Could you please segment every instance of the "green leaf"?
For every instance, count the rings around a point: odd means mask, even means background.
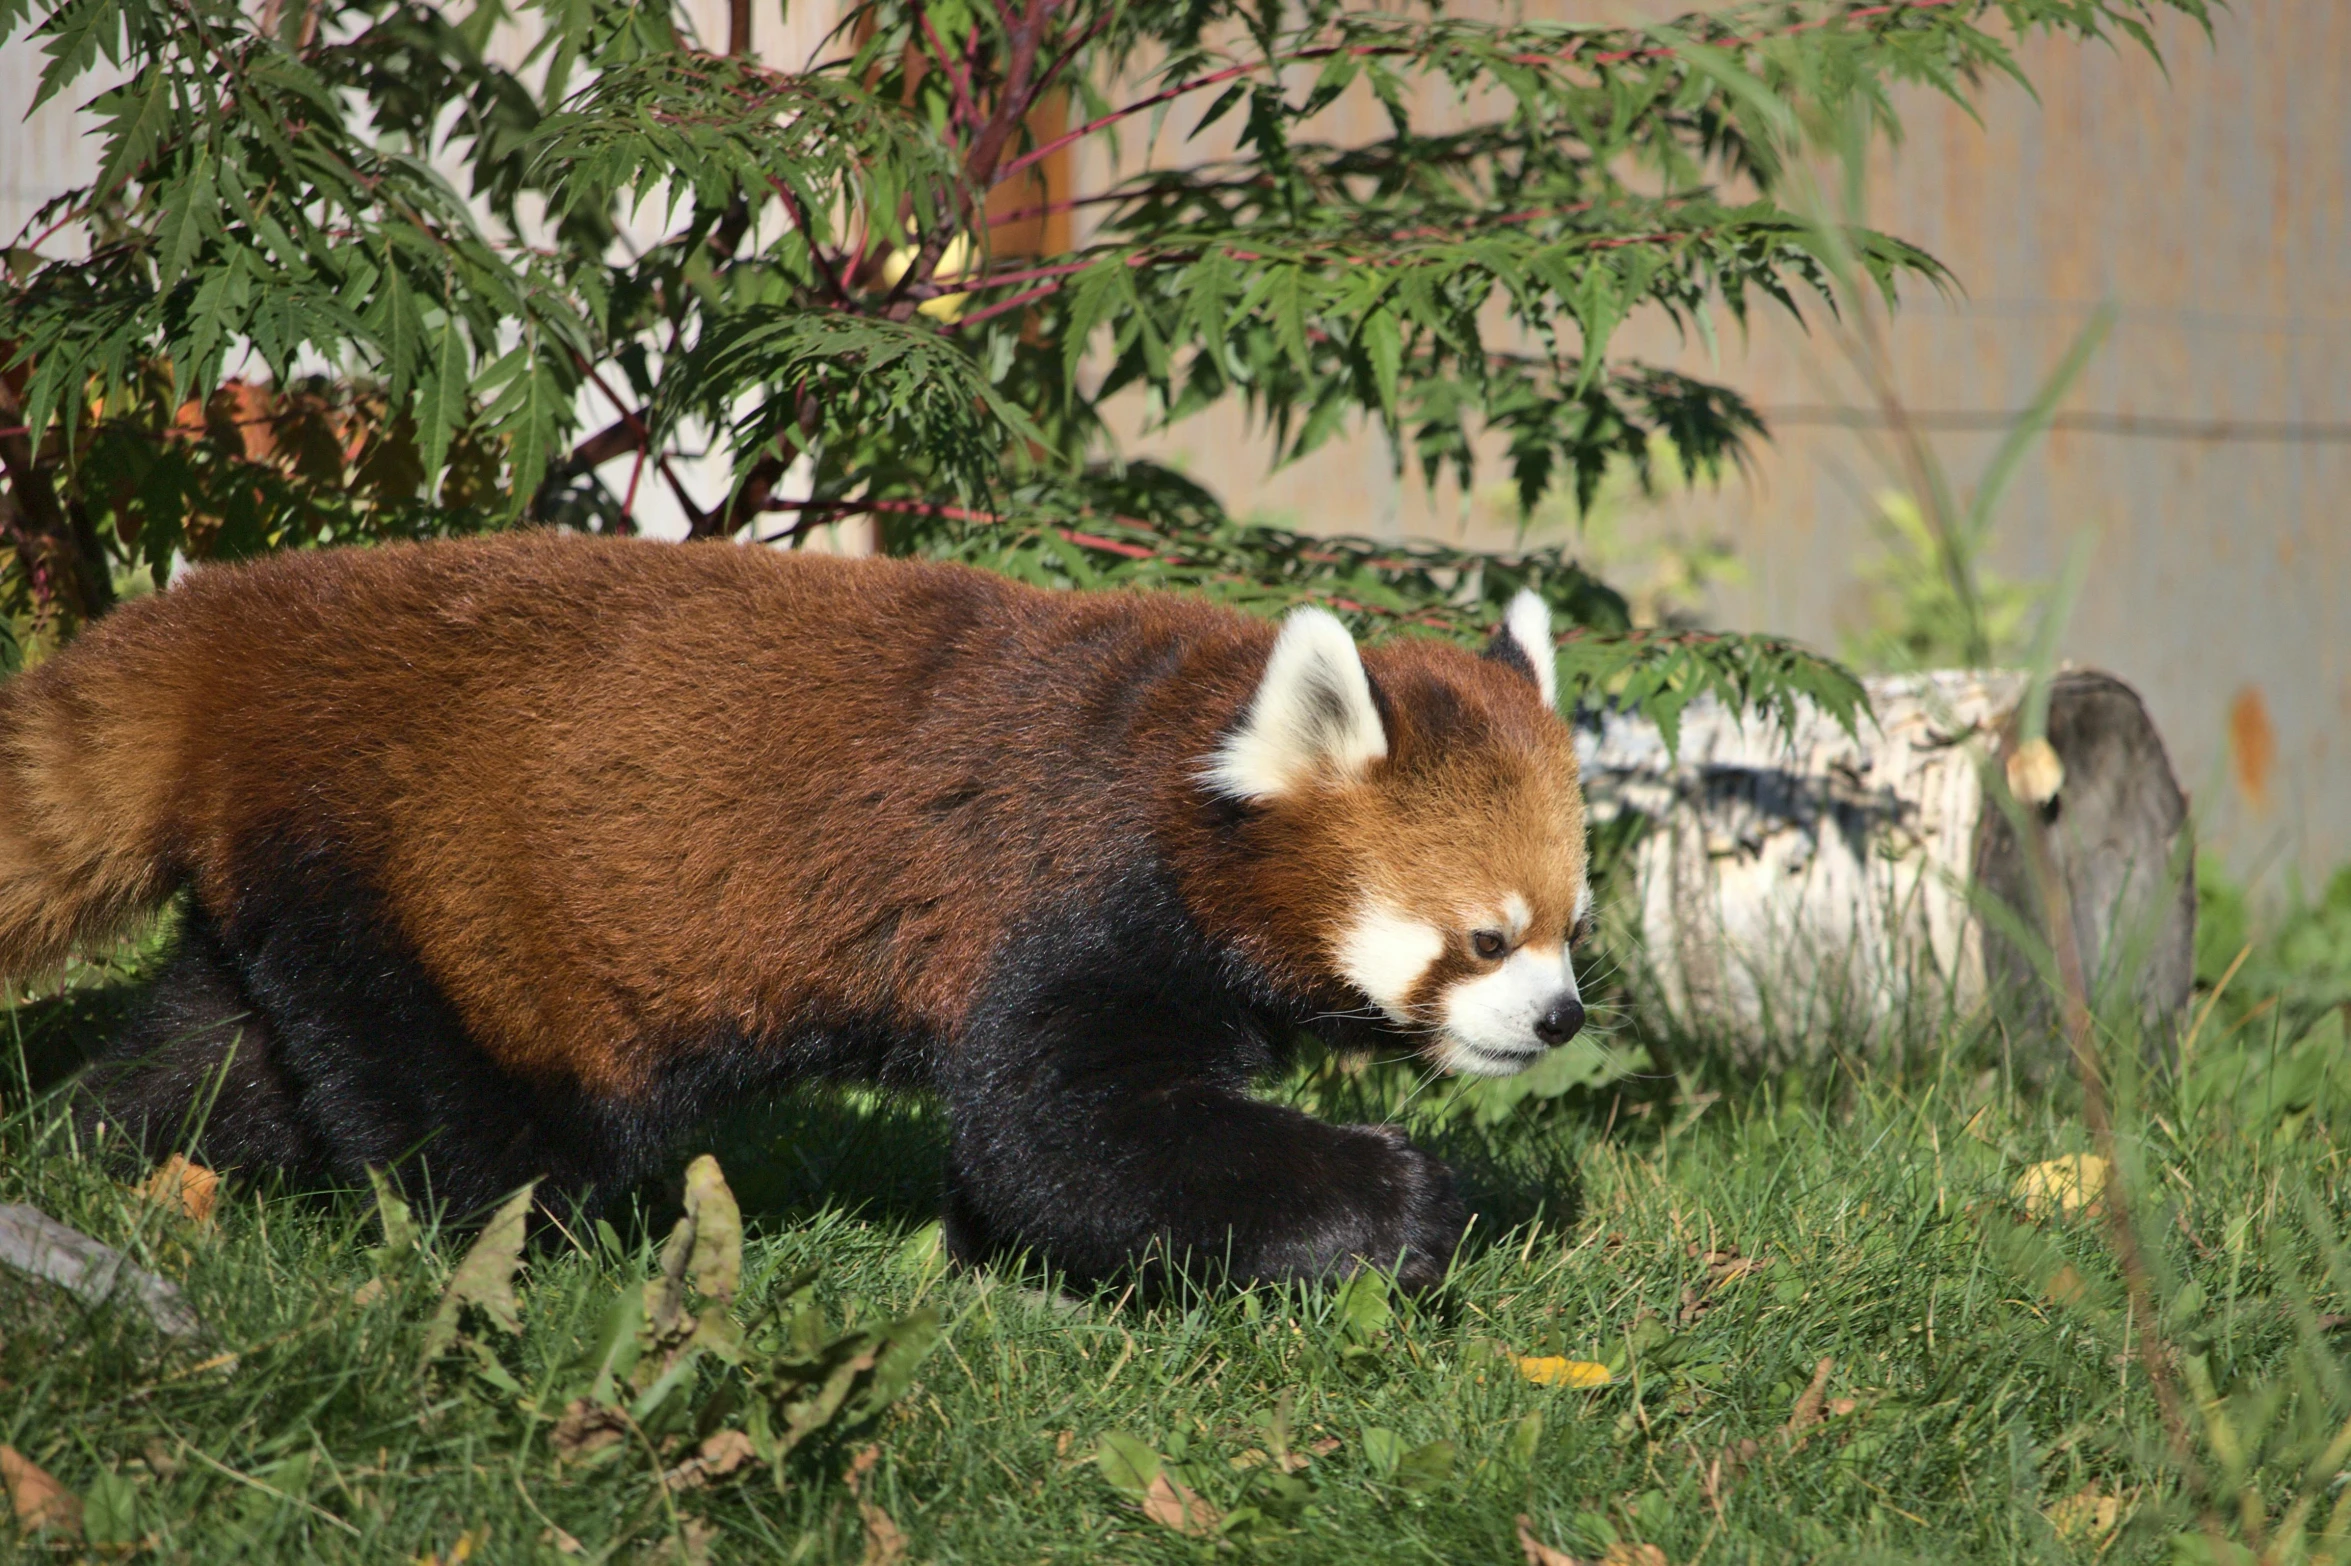
[[[1334,1317],[1344,1333],[1358,1342],[1366,1341],[1388,1327],[1393,1322],[1392,1287],[1386,1275],[1373,1267],[1359,1268],[1341,1284],[1334,1301]]]
[[[454,431],[465,421],[468,403],[467,357],[458,322],[453,315],[445,314],[439,330],[435,356],[420,379],[418,407],[419,442],[428,492],[436,492]]]
[[[1367,314],[1358,325],[1358,341],[1373,372],[1378,393],[1380,410],[1392,425],[1396,419],[1403,352],[1401,332],[1392,313],[1383,307]]]
[[[1133,1437],[1118,1431],[1108,1431],[1100,1438],[1095,1455],[1096,1464],[1106,1480],[1116,1488],[1130,1495],[1139,1496],[1146,1493],[1163,1472],[1163,1461],[1157,1452]]]
[[[106,155],[93,188],[95,197],[102,198],[113,193],[116,187],[139,172],[174,119],[173,77],[157,67],[149,71],[145,91],[137,97],[135,112],[113,114]],[[106,98],[110,104],[124,103],[137,82]]]
[[[51,34],[46,50],[50,57],[32,101],[23,114],[27,118],[94,64],[102,45],[112,57],[113,44],[120,31],[122,12],[120,0],[70,0],[52,12],[43,29]]]
[[[1451,1478],[1456,1458],[1456,1446],[1451,1440],[1438,1439],[1424,1444],[1402,1454],[1394,1466],[1394,1480],[1402,1489],[1419,1492],[1434,1491]]]
[[[374,1195],[382,1240],[375,1252],[379,1267],[414,1250],[419,1241],[419,1230],[409,1206],[397,1192],[383,1170],[372,1166],[366,1171]]]
[[[520,1333],[519,1303],[512,1283],[520,1262],[537,1181],[533,1181],[513,1194],[490,1219],[457,1268],[426,1331],[419,1367],[429,1367],[455,1340],[464,1309],[477,1308],[509,1334]]]
[[[175,186],[157,227],[156,252],[159,290],[168,292],[185,272],[205,240],[219,236],[219,197],[214,185],[213,161],[208,151],[198,151],[186,180]]]
[[[1512,1423],[1506,1445],[1508,1459],[1516,1466],[1525,1467],[1532,1465],[1538,1453],[1544,1428],[1544,1415],[1538,1408]]]
[[[128,1477],[110,1469],[101,1469],[82,1494],[82,1533],[86,1543],[107,1553],[137,1549],[141,1540],[136,1488]]]

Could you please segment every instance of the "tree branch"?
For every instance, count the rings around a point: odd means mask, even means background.
[[[953,95],[954,108],[958,123],[975,126],[980,123],[980,115],[972,94],[968,73],[960,69],[936,31],[926,9],[918,12],[919,22],[930,54],[947,78]]]
[[[913,262],[885,302],[884,317],[902,323],[914,314],[919,303],[909,291],[930,282],[956,228],[976,227],[970,192],[990,188],[1007,145],[1033,106],[1039,88],[1034,73],[1045,30],[1058,0],[1029,0],[1028,10],[1010,27],[1011,51],[998,101],[965,161],[965,181],[958,191],[960,223],[924,235]]]

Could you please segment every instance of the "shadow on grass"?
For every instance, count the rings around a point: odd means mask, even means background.
[[[829,1209],[888,1226],[911,1227],[932,1221],[941,1212],[948,1129],[944,1111],[927,1096],[812,1083],[720,1116],[691,1138],[691,1151],[711,1150],[718,1158],[748,1222],[788,1225]]]
[[[0,1083],[22,1093],[39,1096],[65,1083],[125,1027],[147,992],[143,983],[125,982],[69,989],[59,994],[10,1006],[0,1036]]]

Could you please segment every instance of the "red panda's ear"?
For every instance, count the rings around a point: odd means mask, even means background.
[[[1291,792],[1321,774],[1348,779],[1389,754],[1388,739],[1356,646],[1343,624],[1325,610],[1304,607],[1291,613],[1274,645],[1263,676],[1238,727],[1222,743],[1203,769],[1202,778],[1212,791],[1236,800],[1264,802]]]
[[[1532,589],[1522,589],[1511,601],[1484,653],[1485,658],[1510,665],[1533,679],[1546,706],[1557,706],[1556,648],[1552,637],[1549,607]]]

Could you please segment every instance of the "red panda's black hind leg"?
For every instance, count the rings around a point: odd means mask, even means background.
[[[527,1181],[542,1179],[542,1201],[560,1211],[621,1196],[659,1163],[676,1128],[672,1092],[641,1105],[607,1103],[564,1083],[526,1082],[503,1070],[475,1043],[369,893],[326,854],[282,858],[275,874],[253,876],[249,899],[222,915],[193,910],[180,950],[155,992],[147,1015],[87,1077],[90,1104],[83,1117],[131,1127],[151,1157],[187,1144],[216,1167],[253,1177],[280,1176],[295,1184],[365,1189],[370,1169],[384,1170],[411,1196],[458,1220],[481,1214]]]
[[[280,1067],[267,1024],[255,1008],[207,921],[198,916],[126,1028],[74,1084],[76,1117],[85,1147],[133,1151],[151,1160],[182,1150],[213,1168],[276,1172],[297,1180],[324,1178],[329,1168],[326,1146],[299,1113],[298,1094]]]

